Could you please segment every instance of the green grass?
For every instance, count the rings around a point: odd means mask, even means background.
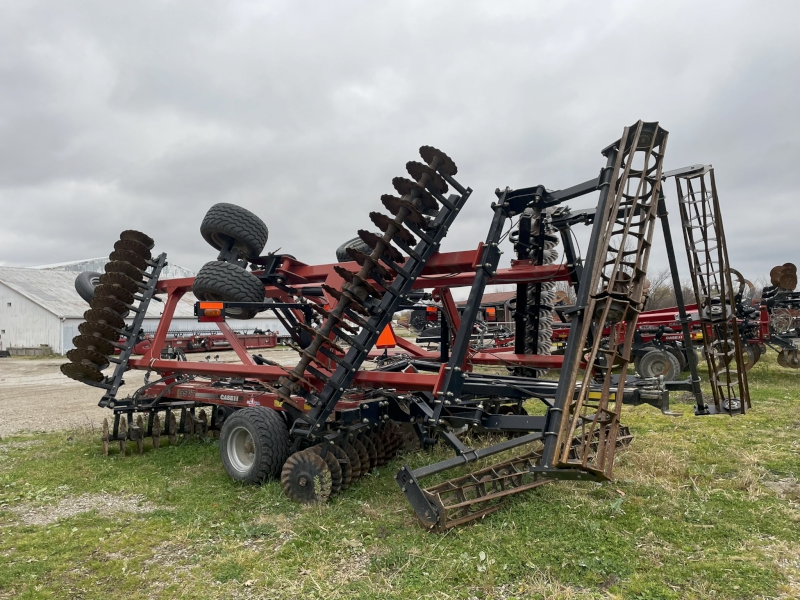
[[[746,417],[693,417],[690,403],[672,402],[685,416],[669,418],[650,406],[625,407],[623,419],[636,436],[632,446],[618,456],[615,482],[604,484],[558,482],[513,499],[506,508],[482,521],[442,535],[421,530],[392,477],[404,460],[417,467],[435,458],[416,452],[385,466],[324,506],[302,507],[287,501],[276,481],[258,488],[231,483],[220,464],[217,442],[191,441],[139,455],[102,457],[98,440],[85,430],[0,440],[0,598],[215,598],[226,597],[311,598],[626,598],[643,600],[695,598],[795,598],[800,596],[800,449],[800,372],[778,369],[770,355],[749,373],[754,408]],[[116,499],[141,512],[109,512],[104,506],[41,525],[24,525],[21,513],[68,507],[82,497]]]

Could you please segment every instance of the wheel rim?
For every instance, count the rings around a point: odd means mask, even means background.
[[[657,377],[665,374],[668,369],[668,364],[666,358],[659,358],[650,363],[649,370],[652,374],[652,375]]]
[[[252,467],[255,461],[255,446],[251,433],[244,427],[238,427],[229,434],[227,445],[227,453],[232,467],[238,472],[245,475]]]

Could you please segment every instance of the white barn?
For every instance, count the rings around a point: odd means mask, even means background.
[[[72,339],[79,334],[78,325],[84,321],[83,314],[90,306],[75,291],[74,282],[78,273],[88,270],[102,272],[106,259],[94,259],[90,268],[65,268],[91,261],[33,268],[0,267],[0,351],[12,348],[35,348],[47,344],[55,353],[62,354],[73,348]],[[177,306],[170,330],[174,332],[185,331],[217,330],[216,323],[198,323],[194,313],[195,297],[190,293],[186,293]],[[228,320],[228,324],[236,331],[251,332],[256,328],[287,333],[276,318],[256,318],[246,321]],[[163,302],[151,301],[143,327],[146,333],[156,330],[163,308]],[[169,273],[168,278],[193,276],[193,272],[177,267],[171,267],[176,271]]]

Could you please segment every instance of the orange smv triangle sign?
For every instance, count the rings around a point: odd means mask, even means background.
[[[387,324],[383,331],[381,333],[378,339],[376,344],[376,348],[391,348],[396,347],[397,343],[396,337],[391,326],[391,324]]]

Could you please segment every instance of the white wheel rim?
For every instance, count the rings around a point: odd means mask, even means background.
[[[227,443],[227,454],[232,467],[238,472],[245,475],[252,467],[255,461],[255,446],[254,441],[249,431],[244,427],[241,426],[236,428],[230,433]]]

